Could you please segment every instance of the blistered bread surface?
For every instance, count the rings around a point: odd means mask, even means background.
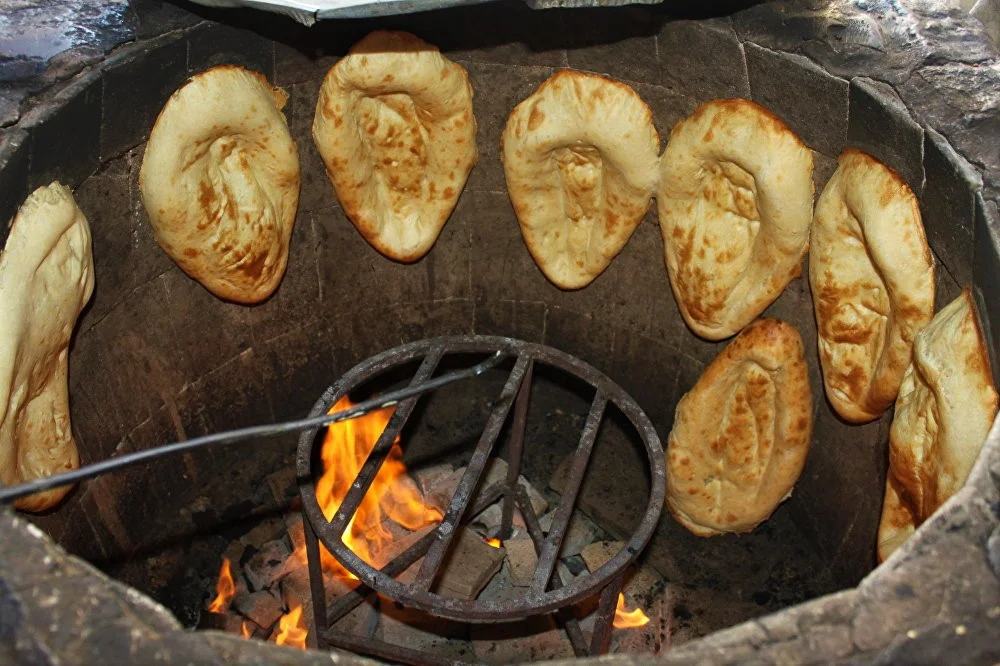
[[[68,348],[77,317],[93,293],[94,277],[90,229],[70,190],[56,182],[32,192],[15,216],[4,250],[0,255],[0,481],[7,486],[69,471],[79,466],[79,458],[71,427],[68,396]],[[29,511],[43,511],[57,504],[71,488],[61,487],[23,498],[14,503],[17,508]]]
[[[675,422],[667,443],[667,507],[678,522],[698,536],[711,536],[728,532],[749,532],[770,516],[776,507],[790,495],[804,465],[812,431],[813,403],[801,337],[792,325],[773,319],[758,319],[745,328],[706,369],[694,387],[683,396],[676,409]]]
[[[561,289],[579,289],[591,283],[622,250],[648,210],[655,184],[659,141],[650,110],[631,87],[602,76],[563,69],[552,76],[511,112],[502,136],[502,156],[508,192],[528,250],[546,277]]]
[[[915,196],[898,174],[865,153],[849,148],[838,158],[838,168],[817,200],[809,258],[809,273],[818,331],[818,348],[827,398],[841,417],[852,422],[865,422],[878,418],[894,401],[910,358],[914,337],[932,319],[934,300],[934,268]]]
[[[657,193],[658,212],[670,285],[684,320],[697,335],[714,341],[735,335],[772,303],[792,279],[801,275],[801,263],[808,246],[813,197],[812,153],[780,119],[752,102],[740,98],[709,101],[675,126],[660,161],[660,178]]]
[[[286,269],[290,238],[297,208],[300,184],[298,153],[281,111],[287,98],[283,92],[272,87],[263,75],[235,66],[214,67],[193,77],[172,95],[157,118],[146,147],[139,179],[142,198],[158,243],[179,267],[218,297],[242,303],[255,303],[268,298],[278,286]]]
[[[478,156],[472,90],[465,68],[445,58],[437,48],[406,32],[375,31],[364,38],[327,72],[321,87],[311,132],[343,211],[366,240],[385,256],[401,262],[417,261],[431,249],[455,206]]]

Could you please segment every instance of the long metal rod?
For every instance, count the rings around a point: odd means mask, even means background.
[[[597,434],[608,399],[599,389],[594,398],[565,484],[564,495],[557,509],[543,548],[539,555],[539,559],[531,583],[531,591],[536,594],[545,593],[565,536],[591,455]]]
[[[511,536],[513,512],[516,497],[515,493],[522,463],[524,439],[534,363],[533,359],[529,363],[516,399],[507,463],[506,492],[503,499],[499,539],[506,540]]]
[[[613,625],[613,619],[616,613],[618,597],[624,584],[623,573],[609,581],[601,593],[599,604],[596,613],[590,649],[591,655],[598,656],[606,654],[609,646]]]
[[[465,472],[460,480],[441,524],[435,532],[437,540],[431,547],[421,565],[413,584],[415,588],[426,591],[430,589],[446,554],[450,544],[465,513],[473,492],[478,485],[498,436],[505,421],[517,392],[520,387],[530,360],[527,356],[521,355],[518,359],[508,378],[497,404],[490,416]]]
[[[349,522],[356,512],[389,454],[393,445],[417,403],[417,397],[415,396],[400,402],[367,458],[331,520],[331,529],[342,538]],[[425,357],[410,384],[417,385],[429,380],[444,354],[444,347],[438,347],[431,350]]]
[[[460,380],[477,376],[496,365],[504,355],[504,351],[498,351],[486,360],[470,368],[446,374],[422,383],[389,392],[362,402],[348,409],[304,419],[276,424],[268,424],[201,436],[192,439],[127,454],[81,467],[75,470],[7,487],[0,487],[0,504],[9,503],[36,493],[71,484],[168,456],[206,447],[264,439],[287,433],[306,430],[360,417],[370,412],[394,405],[405,399],[425,393]]]
[[[311,523],[303,513],[303,527],[307,558],[307,563],[313,612],[314,627],[320,627],[320,620],[327,618],[325,586],[323,578],[321,552],[317,536]],[[326,650],[327,646],[321,632],[313,631],[307,638],[307,646],[315,649]]]

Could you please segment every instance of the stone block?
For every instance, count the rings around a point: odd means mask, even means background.
[[[658,55],[662,76],[661,81],[682,93],[690,96],[701,102],[718,98],[749,98],[750,92],[743,46],[733,28],[729,18],[719,19],[685,20],[669,21],[664,23],[657,38]],[[711,57],[712,66],[705,66],[705,57]]]
[[[529,587],[531,583],[533,574],[537,564],[538,560],[533,541],[529,538],[508,539],[503,544],[509,566],[510,580],[512,585],[519,587]]]
[[[1000,385],[1000,327],[1000,213],[995,202],[986,200],[978,193],[976,197],[975,241],[973,271],[974,282],[981,301],[980,316],[993,356],[991,362],[995,385]]]
[[[187,44],[180,35],[175,33],[145,43],[129,46],[104,63],[103,116],[101,121],[100,154],[102,160],[119,156],[147,138],[163,105],[172,94],[187,79]]]
[[[745,46],[752,99],[782,119],[809,147],[829,155],[838,155],[846,143],[848,122],[849,86],[847,81],[830,74],[811,61],[801,56],[770,50],[748,42]]]
[[[975,211],[975,195],[982,186],[982,177],[971,165],[954,150],[946,139],[934,130],[927,130],[927,139],[925,143],[924,166],[926,177],[923,195],[920,200],[922,218],[929,244],[953,277],[963,286],[972,282],[973,270]]]
[[[272,42],[251,29],[221,23],[207,22],[199,25],[187,32],[188,52],[187,70],[189,75],[201,72],[216,66],[229,64],[238,65],[265,75],[269,81],[273,81],[274,73],[274,51]]]
[[[483,537],[474,531],[466,528],[460,528],[450,545],[448,554],[442,564],[436,579],[436,590],[442,595],[459,599],[474,599],[500,569],[504,558],[504,552],[485,543]]]
[[[580,554],[586,546],[602,536],[604,532],[593,521],[580,511],[574,511],[570,519],[569,524],[564,534],[563,542],[559,552],[560,557],[564,558]],[[551,530],[556,511],[554,510],[539,518],[539,523],[543,530],[547,533]],[[559,482],[558,476],[553,479],[553,486]]]
[[[902,176],[919,200],[924,183],[924,131],[912,117],[890,85],[867,78],[857,77],[850,81],[847,144],[871,155],[893,169]]]
[[[98,70],[84,75],[59,91],[49,103],[35,109],[22,119],[20,126],[30,130],[32,136],[29,163],[29,188],[33,189],[57,180],[74,189],[100,165],[100,133],[101,129],[103,77]]]
[[[247,560],[243,567],[244,576],[253,592],[269,589],[275,582],[278,573],[283,571],[285,561],[290,554],[288,547],[281,540],[274,540],[263,545],[261,549]]]
[[[233,608],[241,614],[263,628],[270,628],[284,613],[284,608],[281,600],[274,596],[271,591],[259,591],[246,595],[238,600],[234,600]]]
[[[661,82],[661,65],[657,55],[657,40],[660,20],[654,14],[657,9],[638,5],[618,7],[580,8],[563,13],[564,27],[567,43],[567,57],[569,66],[575,69],[601,73],[624,81],[655,84]]]

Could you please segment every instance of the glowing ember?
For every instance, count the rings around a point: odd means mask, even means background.
[[[492,547],[497,548],[501,548],[502,544],[501,540],[497,538],[488,538],[484,541]]]
[[[345,532],[344,543],[367,563],[372,564],[381,550],[392,541],[392,536],[382,523],[387,518],[412,532],[443,518],[438,508],[427,505],[412,479],[407,474],[402,459],[402,451],[397,440]],[[326,519],[332,518],[392,415],[392,408],[386,408],[355,419],[336,423],[329,427],[321,451],[324,473],[315,486],[317,498]],[[324,548],[322,554],[323,568],[339,577],[354,579]],[[331,408],[331,412],[350,408],[354,404],[345,396]],[[297,554],[304,562],[304,553]]]
[[[230,603],[235,594],[235,585],[232,577],[229,560],[224,557],[216,587],[216,597],[207,608],[208,611],[216,613],[225,613],[228,609]]]
[[[305,650],[308,631],[301,623],[302,605],[296,605],[286,614],[282,616],[279,622],[279,632],[275,640],[275,645],[286,645]]]
[[[624,595],[620,593],[618,599],[615,617],[613,622],[613,626],[618,629],[625,629],[641,627],[648,623],[649,619],[641,609],[636,609],[632,611],[627,611],[625,602]]]

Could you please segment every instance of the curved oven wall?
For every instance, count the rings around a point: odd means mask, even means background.
[[[896,169],[917,193],[938,268],[938,305],[950,301],[964,284],[975,284],[991,321],[1000,316],[993,189],[997,172],[984,144],[996,138],[995,120],[961,121],[984,85],[998,78],[995,55],[958,16],[914,14],[897,8],[877,29],[870,15],[837,3],[819,11],[773,2],[726,17],[671,18],[663,6],[533,13],[520,5],[497,4],[379,20],[335,22],[305,29],[278,18],[245,13],[204,14],[227,22],[186,18],[170,32],[131,43],[76,77],[5,133],[0,153],[3,217],[8,218],[29,190],[57,178],[72,186],[92,226],[96,272],[95,296],[81,320],[71,351],[71,412],[83,463],[208,432],[303,415],[326,386],[355,362],[401,342],[454,332],[509,335],[558,347],[595,365],[632,393],[666,439],[676,402],[725,344],[701,341],[684,326],[670,292],[654,209],[607,271],[586,289],[566,293],[548,283],[527,253],[506,193],[497,144],[509,111],[560,66],[600,72],[630,83],[651,107],[661,139],[700,102],[719,97],[750,97],[781,116],[815,152],[817,196],[834,169],[836,155],[847,145],[866,150]],[[261,70],[291,95],[285,113],[299,146],[303,185],[287,273],[275,297],[253,308],[220,301],[182,273],[154,243],[136,184],[145,139],[165,99],[188,75],[228,61]],[[409,29],[467,67],[474,90],[480,157],[454,213],[428,257],[410,266],[387,261],[360,237],[338,206],[309,133],[318,87],[324,73],[356,40],[375,27]],[[262,477],[288,461],[291,443],[255,448],[256,466],[231,464],[249,455],[237,448],[189,455],[85,483],[56,511],[32,519],[71,552],[98,563],[154,552],[166,543],[274,505]],[[816,403],[814,437],[805,472],[783,511],[816,543],[842,587],[854,585],[871,569],[885,474],[889,415],[866,426],[848,426],[836,418],[824,398],[816,361],[815,328],[807,279],[796,279],[766,314],[793,322],[805,339]],[[664,514],[661,536],[696,541]],[[904,29],[908,21],[920,28],[918,40]],[[169,560],[161,565],[170,576],[180,564]]]

